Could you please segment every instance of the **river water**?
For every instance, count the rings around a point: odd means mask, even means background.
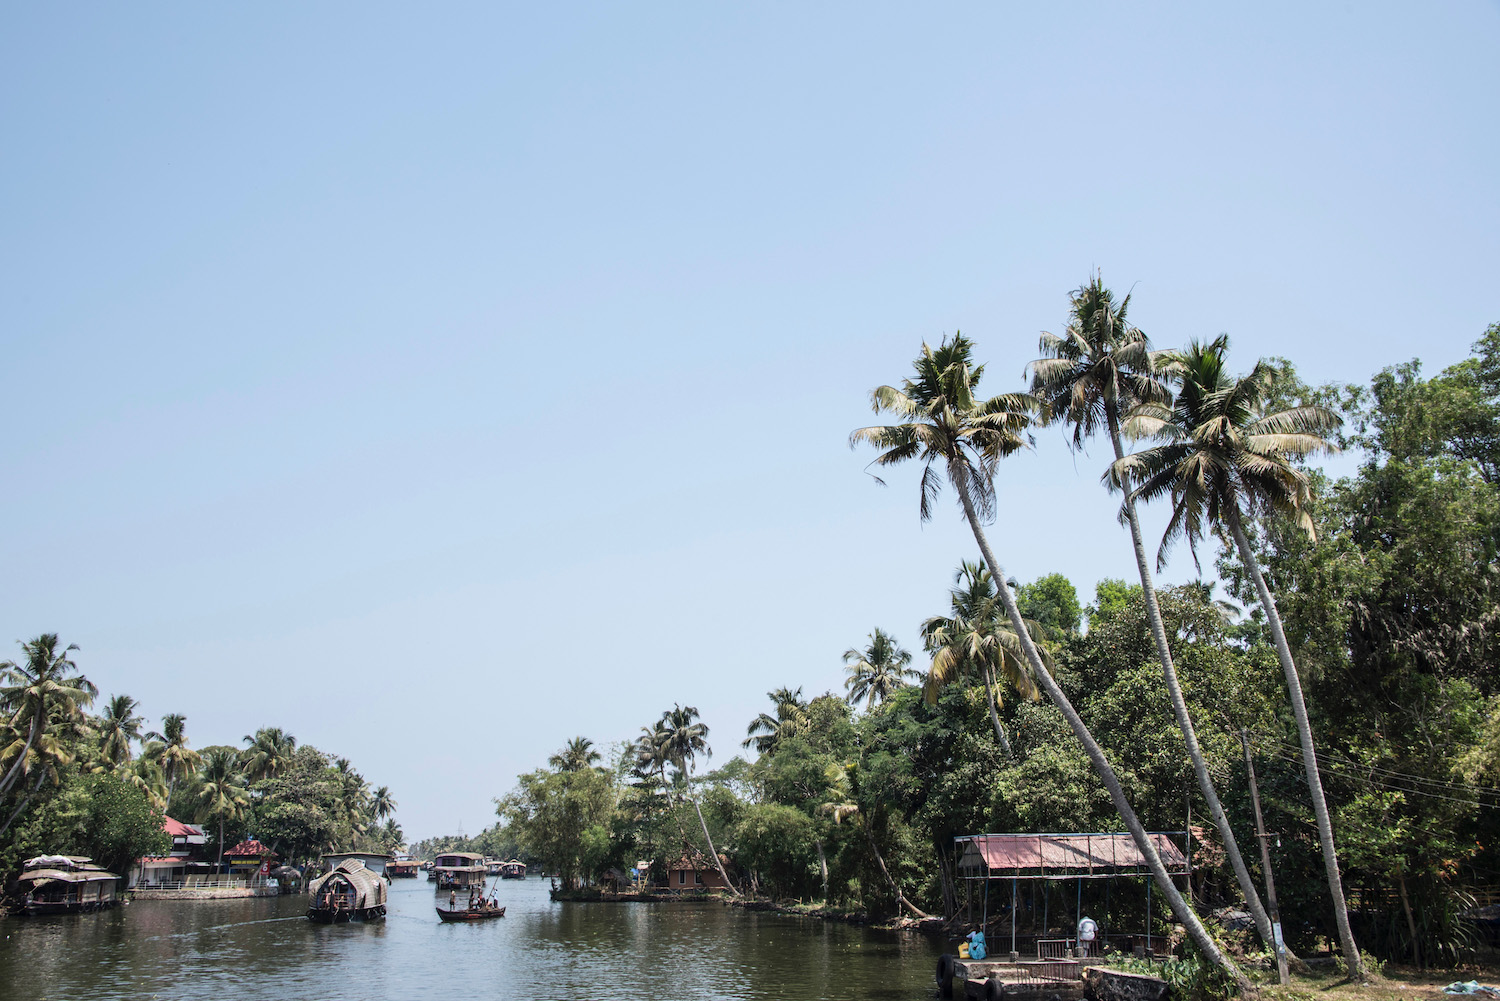
[[[500,881],[495,894],[508,911],[503,919],[471,924],[440,924],[433,907],[448,898],[423,879],[394,881],[384,923],[318,926],[305,919],[306,896],[194,902],[140,901],[99,914],[0,920],[0,997],[3,1001],[139,999],[432,999],[516,997],[591,999],[916,999],[934,996],[932,972],[943,943],[926,936],[878,932],[839,923],[750,912],[713,902],[673,904],[552,903],[546,880]]]

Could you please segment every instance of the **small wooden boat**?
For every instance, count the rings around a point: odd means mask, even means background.
[[[479,921],[503,917],[507,908],[503,906],[496,908],[483,908],[451,909],[435,908],[441,921],[446,922],[456,922]]]

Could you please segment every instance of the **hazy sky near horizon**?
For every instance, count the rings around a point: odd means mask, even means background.
[[[493,823],[492,799],[574,735],[623,741],[677,701],[701,709],[719,762],[728,759],[773,686],[840,689],[843,653],[879,624],[915,649],[919,621],[944,609],[953,566],[976,551],[949,494],[932,523],[918,523],[915,469],[875,486],[846,436],[870,420],[868,390],[904,376],[922,341],[961,330],[976,341],[990,390],[1018,388],[1040,331],[1065,324],[1067,293],[1098,267],[1160,347],[1229,332],[1239,368],[1271,354],[1292,358],[1308,381],[1364,381],[1381,367],[1419,356],[1430,373],[1458,360],[1500,312],[1500,5],[1430,4],[1111,5],[613,4],[9,5],[0,16],[1,357],[7,373],[0,638],[60,632],[103,695],[130,692],[151,721],[182,711],[194,746],[233,742],[267,724],[351,759],[372,783],[390,785],[412,838]],[[1048,430],[1034,452],[1005,463],[993,542],[1018,579],[1063,571],[1088,599],[1098,578],[1133,575],[1127,538],[1098,479],[1107,445],[1077,458]],[[1183,552],[1166,578],[1195,576]]]

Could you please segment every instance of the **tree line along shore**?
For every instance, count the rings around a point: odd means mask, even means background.
[[[985,397],[975,344],[960,334],[923,347],[908,379],[872,391],[872,407],[893,422],[855,430],[850,444],[875,448],[874,469],[919,466],[918,518],[940,517],[947,496],[974,532],[979,559],[955,553],[953,579],[934,582],[930,617],[900,629],[877,628],[845,654],[847,691],[808,696],[792,678],[772,692],[743,743],[755,752],[708,770],[708,729],[692,707],[677,705],[606,755],[579,736],[497,801],[498,824],[464,843],[541,863],[567,887],[616,881],[648,859],[654,884],[678,858],[723,871],[726,893],[875,916],[956,916],[967,892],[954,864],[954,837],[984,832],[1109,831],[1194,830],[1193,874],[1186,894],[1153,857],[1155,918],[1181,930],[1189,953],[1232,986],[1249,987],[1244,970],[1270,961],[1277,918],[1292,961],[1325,948],[1357,979],[1383,961],[1451,968],[1487,944],[1479,905],[1500,902],[1496,812],[1500,807],[1500,699],[1496,673],[1500,520],[1500,323],[1483,331],[1468,359],[1428,377],[1416,360],[1384,369],[1365,382],[1306,385],[1288,359],[1259,360],[1237,375],[1226,336],[1162,351],[1128,320],[1128,306],[1096,277],[1072,293],[1066,329],[1043,337],[1026,386]],[[1017,586],[995,557],[1013,532],[1066,536],[1071,527],[1036,511],[1002,509],[992,486],[1009,455],[1040,440],[1054,427],[1120,502],[1121,544],[1132,547],[1137,578],[1100,581],[1088,603],[1057,573]],[[1270,913],[1249,788],[1247,758],[1256,772],[1280,910]],[[1171,558],[1210,561],[1218,579],[1160,588],[1153,579]],[[1359,458],[1353,474],[1330,480],[1314,460],[1337,450]],[[1165,538],[1144,538],[1137,510],[1150,504],[1169,511]],[[1249,912],[1238,931],[1202,918],[1226,908]],[[1144,922],[1144,902],[1115,899],[1124,921]]]
[[[1485,329],[1467,359],[1429,377],[1414,360],[1354,382],[1309,386],[1285,358],[1236,367],[1225,335],[1164,351],[1128,320],[1129,305],[1095,277],[1073,292],[1064,330],[1043,335],[1024,384],[989,397],[975,343],[959,333],[922,348],[907,378],[872,390],[872,408],[890,422],[854,430],[850,445],[873,448],[875,473],[917,466],[916,517],[946,517],[948,499],[973,532],[977,554],[955,553],[952,579],[935,581],[925,620],[876,628],[845,652],[846,691],[813,695],[786,678],[748,729],[741,754],[711,769],[709,729],[694,707],[678,703],[608,753],[578,736],[497,800],[498,824],[474,838],[431,839],[417,850],[468,848],[540,864],[567,888],[711,871],[727,893],[869,916],[954,917],[971,891],[954,866],[954,837],[985,832],[1122,831],[1136,844],[1156,886],[1152,906],[1117,898],[1121,920],[1176,925],[1195,959],[1238,988],[1274,948],[1273,920],[1294,957],[1327,948],[1358,979],[1373,960],[1451,967],[1485,945],[1480,906],[1500,900],[1495,813],[1500,807],[1500,693],[1496,676],[1500,515],[1500,323]],[[371,791],[349,764],[266,729],[233,746],[188,751],[179,716],[144,734],[132,700],[117,695],[98,717],[86,712],[95,694],[54,635],[28,642],[0,688],[0,867],[10,871],[29,852],[73,848],[103,860],[157,849],[128,832],[97,842],[112,825],[145,832],[169,809],[225,825],[247,821],[289,858],[329,846],[395,846],[388,791]],[[1059,573],[1017,584],[996,557],[1016,531],[1064,538],[1073,526],[999,504],[993,483],[1015,451],[1062,441],[1098,466],[1138,572],[1133,580],[1102,580],[1087,600]],[[1194,870],[1186,890],[1167,873],[1146,831],[1194,830]],[[1217,579],[1159,588],[1154,577],[1172,558],[1211,563]],[[1254,763],[1278,900],[1270,902],[1247,776]],[[1335,450],[1358,458],[1354,473],[1332,480],[1314,462]],[[1138,511],[1152,505],[1168,511],[1165,537],[1145,538]],[[1248,930],[1204,919],[1226,907],[1248,912]]]
[[[46,633],[22,645],[22,656],[0,664],[0,885],[9,891],[24,859],[55,854],[88,856],[107,870],[126,877],[141,858],[166,855],[173,845],[163,826],[167,817],[202,825],[208,841],[198,850],[205,862],[222,864],[222,853],[251,831],[290,865],[314,861],[327,850],[395,850],[405,839],[393,815],[397,804],[386,786],[372,789],[348,759],[324,752],[275,727],[265,727],[243,738],[241,745],[191,746],[184,715],[167,713],[159,730],[149,730],[136,699],[122,693],[105,699],[95,714],[98,691],[77,665],[78,648]]]

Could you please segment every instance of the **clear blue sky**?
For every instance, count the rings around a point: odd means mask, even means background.
[[[919,620],[943,609],[952,566],[975,553],[954,506],[920,527],[914,473],[875,487],[845,437],[868,419],[867,390],[903,376],[921,341],[960,329],[976,340],[993,390],[1018,387],[1040,331],[1063,325],[1067,294],[1097,266],[1116,289],[1135,288],[1134,318],[1162,347],[1228,331],[1242,368],[1264,354],[1291,357],[1309,380],[1365,380],[1380,367],[1420,355],[1431,372],[1458,359],[1500,311],[1500,9],[1492,2],[1262,5],[1232,12],[1202,5],[509,5],[9,5],[0,17],[0,274],[7,487],[0,497],[0,637],[62,633],[102,692],[136,695],[150,719],[183,711],[195,745],[234,741],[268,723],[353,760],[373,783],[390,785],[413,837],[491,823],[491,799],[572,736],[625,740],[676,700],[700,708],[724,761],[773,686],[839,687],[842,652],[880,624],[914,647]],[[1131,574],[1127,541],[1098,482],[1100,454],[1073,458],[1051,431],[1005,470],[995,544],[1021,580],[1060,570],[1088,597],[1097,578]],[[1167,576],[1193,575],[1184,553]]]

